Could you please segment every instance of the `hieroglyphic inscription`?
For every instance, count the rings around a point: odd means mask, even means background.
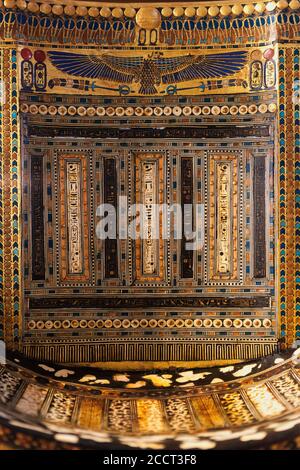
[[[257,278],[264,278],[266,275],[266,234],[265,221],[266,223],[265,204],[265,156],[256,156],[253,160],[253,212],[253,232],[254,254],[254,265],[253,276]]]
[[[58,297],[31,297],[29,300],[29,305],[31,309],[49,308],[49,309],[66,308],[103,308],[107,309],[116,308],[159,308],[163,307],[168,308],[199,308],[204,307],[215,308],[224,307],[229,308],[233,307],[244,308],[249,308],[268,307],[270,303],[270,297],[266,295],[256,295],[251,297],[239,296],[225,296],[227,297],[215,296],[211,297],[205,296],[201,297],[189,296],[178,296],[174,297],[164,296],[159,297],[151,296],[147,297],[143,296],[133,297],[112,297],[92,296],[78,297],[74,296],[70,297],[66,296],[62,298]]]
[[[163,160],[162,155],[153,153],[139,154],[136,156],[135,179],[135,199],[137,206],[139,234],[135,242],[135,250],[136,278],[138,282],[161,281],[164,279],[164,241],[162,235],[162,220],[163,216],[159,206],[164,202],[163,179]]]
[[[60,239],[60,247],[59,256],[57,261],[60,268],[60,279],[63,281],[71,281],[82,282],[90,280],[90,232],[89,228],[90,224],[89,213],[87,170],[87,158],[85,155],[71,154],[59,155],[59,173],[58,202],[58,210],[60,217],[59,225]]]
[[[32,280],[41,280],[45,279],[45,263],[44,240],[44,227],[43,194],[43,156],[31,156],[31,216],[32,246]]]
[[[112,205],[115,209],[117,214],[117,179],[116,162],[114,158],[104,158],[104,203]],[[105,238],[105,278],[114,278],[118,277],[118,244],[116,238]]]
[[[216,164],[217,174],[217,202],[216,225],[217,237],[216,258],[217,272],[220,274],[228,274],[230,271],[230,258],[231,236],[231,215],[230,198],[231,174],[230,163],[221,162]]]
[[[145,212],[144,217],[144,236],[142,242],[142,266],[143,274],[150,275],[157,273],[157,239],[154,238],[155,224],[155,217],[156,191],[157,172],[156,163],[152,161],[142,163],[142,198]]]
[[[82,272],[83,268],[83,255],[81,247],[82,238],[81,215],[81,198],[80,169],[80,162],[67,162],[67,208],[68,230],[68,234],[69,272],[72,274],[77,274]]]
[[[189,229],[193,229],[193,166],[193,159],[190,157],[181,157],[181,201],[183,221],[182,228],[181,253],[181,278],[193,278],[193,266],[194,250],[188,250],[186,246],[188,233],[185,232]]]
[[[238,204],[239,184],[239,178],[238,174],[239,166],[239,155],[236,153],[217,152],[210,155],[209,164],[209,172],[210,176],[209,181],[209,209],[210,213],[209,236],[208,240],[210,255],[210,274],[211,280],[237,280],[238,276],[238,259],[240,256],[240,247],[238,243],[238,232],[239,208]]]

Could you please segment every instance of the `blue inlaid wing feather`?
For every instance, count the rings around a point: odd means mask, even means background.
[[[70,75],[72,75],[89,78],[106,80],[121,83],[131,83],[135,76],[136,70],[142,65],[143,61],[142,57],[127,58],[110,56],[104,54],[100,56],[74,53],[59,51],[50,51],[48,55],[53,65],[58,69]]]
[[[192,80],[201,79],[208,79],[224,77],[234,74],[239,71],[245,66],[247,59],[247,51],[233,51],[235,52],[222,53],[207,55],[188,55],[178,58],[179,57],[165,59],[160,57],[157,61],[157,67],[159,67],[161,71],[163,83],[175,83]]]

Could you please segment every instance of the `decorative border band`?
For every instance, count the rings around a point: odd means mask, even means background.
[[[241,4],[237,2],[232,5],[219,4],[218,2],[209,2],[205,5],[201,5],[192,3],[187,6],[171,6],[157,7],[152,2],[141,7],[139,3],[131,3],[127,7],[123,4],[113,3],[111,7],[104,5],[100,2],[78,2],[70,3],[63,0],[58,4],[55,2],[40,2],[20,0],[4,0],[4,7],[8,9],[18,9],[24,11],[26,10],[32,13],[40,13],[47,15],[74,17],[84,17],[88,16],[92,18],[100,17],[104,19],[112,18],[118,20],[125,18],[130,19],[134,18],[138,26],[149,28],[150,24],[154,28],[158,26],[163,18],[184,18],[188,19],[193,18],[206,18],[227,17],[231,16],[236,17],[242,16],[246,17],[278,12],[287,10],[292,11],[297,11],[300,7],[300,2],[297,0],[292,0],[289,2],[285,0]]]
[[[234,359],[241,360],[245,360],[254,359],[277,352],[277,342],[273,341],[256,343],[254,342],[238,342],[234,341],[221,344],[217,342],[206,342],[202,341],[194,342],[180,340],[180,341],[148,343],[129,341],[122,343],[112,343],[80,344],[75,347],[71,344],[48,344],[25,344],[23,347],[23,353],[28,357],[38,360],[47,360],[60,363],[74,363],[110,361],[113,356],[115,361],[134,361],[138,356],[140,361],[203,361],[230,360]]]
[[[268,317],[262,320],[258,318],[252,319],[248,318],[244,319],[238,318],[231,319],[227,316],[225,319],[217,318],[211,319],[206,316],[205,319],[194,319],[190,318],[186,319],[179,318],[175,319],[157,319],[153,318],[149,320],[147,318],[128,320],[130,319],[121,319],[117,318],[113,320],[109,319],[100,319],[96,320],[92,319],[56,320],[30,320],[28,323],[29,330],[74,329],[110,329],[131,328],[135,329],[142,328],[182,328],[186,329],[195,328],[225,328],[227,329],[232,327],[236,329],[243,328],[247,329],[252,328],[271,328],[272,322]]]
[[[111,106],[106,107],[80,106],[56,106],[52,105],[48,106],[44,104],[39,105],[23,103],[20,107],[21,112],[36,115],[49,115],[53,116],[57,115],[64,116],[66,115],[71,116],[79,115],[81,117],[86,116],[91,117],[95,116],[104,117],[104,116],[111,117],[130,117],[134,116],[139,117],[145,116],[146,117],[174,116],[178,117],[181,116],[185,117],[192,116],[225,115],[244,115],[249,114],[251,115],[259,113],[264,114],[268,112],[275,113],[277,109],[277,103],[272,103],[268,104],[262,103],[257,106],[256,104],[247,105],[217,106],[218,105],[210,106],[167,106],[163,107],[157,106],[148,106],[144,108],[140,106],[134,107],[130,106],[126,107],[119,106],[115,107]]]

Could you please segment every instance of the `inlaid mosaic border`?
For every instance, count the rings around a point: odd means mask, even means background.
[[[20,153],[19,149],[20,141],[18,116],[19,102],[17,72],[17,52],[15,48],[1,48],[1,58],[0,77],[2,85],[1,120],[1,134],[2,138],[1,145],[1,188],[0,201],[1,205],[0,220],[0,248],[1,252],[0,265],[1,293],[2,299],[0,313],[2,319],[0,327],[0,337],[4,337],[8,348],[17,348],[21,337],[22,312],[21,303],[22,292],[21,288],[20,217]]]
[[[290,45],[279,49],[279,174],[279,232],[280,248],[279,261],[280,283],[280,315],[281,337],[285,345],[291,345],[296,340],[300,338],[300,300],[299,291],[300,287],[299,254],[300,245],[299,240],[299,167],[299,99],[296,94],[296,83],[300,81],[299,62],[299,47]]]

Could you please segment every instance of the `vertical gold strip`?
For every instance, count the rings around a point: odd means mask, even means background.
[[[192,398],[190,400],[196,417],[200,424],[203,429],[208,429],[218,427],[224,427],[225,421],[216,404],[211,396],[207,396],[203,395],[198,397]]]
[[[101,427],[102,429],[103,419],[104,399],[99,400],[87,398],[82,398],[80,402],[78,415],[77,422],[77,426],[81,428],[88,429],[96,431],[100,431]]]

